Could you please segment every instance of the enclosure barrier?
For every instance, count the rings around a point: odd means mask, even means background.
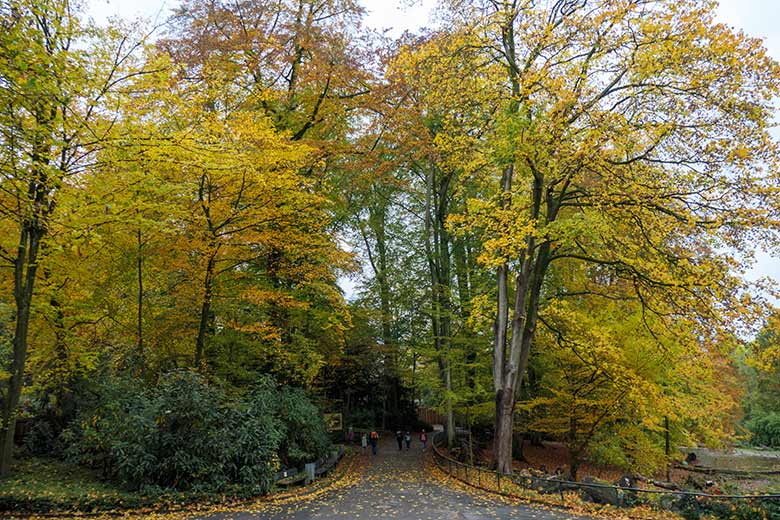
[[[302,468],[286,468],[276,473],[275,478],[276,485],[284,487],[307,482],[325,475],[336,467],[345,454],[345,450],[343,445],[338,445],[332,449],[328,455],[324,456],[314,463],[305,465],[314,467],[308,468],[314,475],[310,474],[306,467]]]
[[[497,471],[461,462],[442,452],[443,431],[433,436],[432,453],[436,466],[449,476],[470,486],[505,496],[566,506],[573,493],[593,502],[610,504],[619,507],[647,506],[660,511],[674,511],[687,518],[702,518],[706,517],[758,519],[767,518],[780,518],[780,494],[750,495],[721,495],[687,491],[659,490],[594,483],[572,482],[560,478],[523,475],[504,475]],[[544,500],[541,495],[552,497]]]

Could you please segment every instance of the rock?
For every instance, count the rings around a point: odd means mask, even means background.
[[[650,480],[649,483],[650,484],[654,486],[669,490],[672,490],[676,491],[681,489],[679,486],[671,482],[657,481]]]
[[[528,488],[532,487],[533,480],[535,480],[531,473],[528,469],[521,469],[515,476],[515,480],[524,488]]]
[[[632,491],[637,487],[637,479],[632,475],[624,475],[613,484],[622,489],[626,489],[622,493],[622,505],[631,504],[636,504],[638,497],[636,491]],[[621,493],[619,492],[618,494],[620,498]]]
[[[563,485],[559,478],[552,477],[542,478],[536,477],[532,477],[531,482],[531,487],[539,493],[544,494],[558,493],[561,489]]]
[[[688,475],[684,482],[685,487],[693,489],[700,491],[704,490],[706,487],[706,481],[704,478],[694,475]]]
[[[582,484],[592,484],[600,486],[597,487],[584,486],[580,488],[584,498],[598,504],[602,504],[619,505],[621,501],[618,490],[607,482],[588,476],[587,476],[582,479]],[[608,486],[606,487],[599,487],[601,486]]]
[[[674,509],[677,503],[677,499],[676,495],[670,494],[663,494],[659,499],[659,510],[671,511]]]

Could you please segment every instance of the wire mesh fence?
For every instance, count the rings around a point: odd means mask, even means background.
[[[443,435],[439,433],[433,437],[433,457],[436,465],[448,475],[466,484],[494,493],[506,496],[557,503],[562,506],[568,506],[577,499],[624,508],[645,506],[658,511],[671,511],[691,520],[713,518],[736,520],[780,520],[780,494],[744,495],[711,494],[700,492],[651,489],[598,483],[572,482],[556,476],[508,475],[483,467],[466,464],[451,457],[442,450]]]

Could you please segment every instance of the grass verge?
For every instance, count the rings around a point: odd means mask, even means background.
[[[222,493],[186,493],[164,489],[152,494],[128,491],[101,479],[97,472],[83,467],[48,458],[32,457],[18,461],[11,476],[0,481],[0,516],[11,514],[19,516],[50,514],[120,513],[133,510],[170,512],[190,507],[208,507],[212,505],[238,504],[252,499],[282,499],[315,492],[342,474],[341,463],[327,478],[319,480],[312,485],[288,490],[279,490],[263,496],[256,490],[247,487],[230,489]]]

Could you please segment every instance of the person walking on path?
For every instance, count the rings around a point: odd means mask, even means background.
[[[363,456],[367,454],[368,437],[365,431],[362,435],[361,440],[361,444]]]
[[[428,437],[424,429],[423,429],[420,436],[420,440],[422,444],[422,450],[425,451],[427,443]]]
[[[399,451],[402,451],[403,447],[403,434],[401,430],[396,431],[396,439]]]
[[[372,450],[372,453],[375,457],[377,454],[377,445],[379,438],[379,437],[378,433],[374,430],[372,430],[369,437],[370,437],[370,442]]]
[[[354,432],[352,427],[350,425],[347,436],[348,443],[351,447],[352,446],[354,439]]]
[[[405,442],[406,446],[406,450],[409,451],[410,447],[411,439],[411,432],[407,430],[404,437]]]

